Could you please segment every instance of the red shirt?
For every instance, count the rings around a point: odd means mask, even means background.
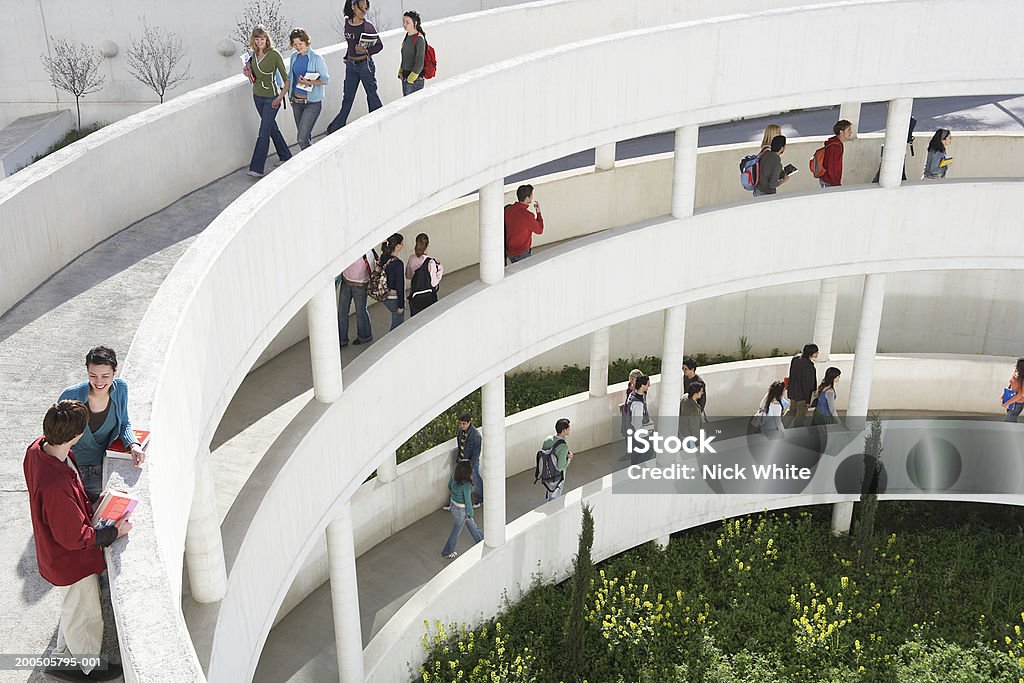
[[[820,179],[832,186],[841,186],[843,170],[843,158],[844,146],[842,141],[837,136],[833,136],[826,141],[823,161],[824,173]]]
[[[102,549],[96,545],[96,533],[92,526],[93,507],[89,501],[77,472],[66,463],[46,453],[42,447],[43,437],[39,437],[27,450],[24,462],[24,471],[28,491],[39,572],[44,579],[57,586],[69,586],[90,575],[100,573],[106,569]],[[69,454],[69,459],[74,462],[73,455]]]
[[[543,219],[539,211],[535,217],[527,205],[521,202],[515,202],[507,207],[504,212],[505,240],[505,251],[510,256],[520,256],[532,248],[532,234],[542,234],[544,228]]]

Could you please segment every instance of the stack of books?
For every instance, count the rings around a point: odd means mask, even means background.
[[[107,457],[132,460],[131,452],[124,444],[119,437],[109,445],[106,451]],[[150,436],[150,432],[144,430],[134,429],[132,430],[141,447],[144,451],[148,444]]]
[[[134,495],[120,489],[108,488],[100,498],[94,509],[95,510],[92,522],[93,527],[98,530],[113,525],[131,513],[137,506],[139,501]]]

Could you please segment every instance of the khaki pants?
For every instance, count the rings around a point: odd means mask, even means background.
[[[788,414],[791,420],[790,427],[798,428],[806,425],[808,405],[808,401],[794,401],[791,404]]]
[[[102,645],[104,625],[100,602],[98,575],[92,574],[69,586],[58,587],[63,599],[56,646],[53,654],[57,656],[70,654],[77,658],[99,656]],[[92,665],[81,669],[87,674],[93,670]]]

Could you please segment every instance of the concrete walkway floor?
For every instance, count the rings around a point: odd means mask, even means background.
[[[40,434],[42,416],[64,387],[84,379],[83,355],[90,347],[104,343],[125,357],[140,319],[162,281],[194,237],[253,182],[240,170],[185,196],[168,207],[136,223],[82,255],[0,317],[0,431],[0,544],[7,549],[0,558],[0,578],[9,588],[0,593],[0,642],[5,653],[47,653],[54,644],[60,601],[56,591],[38,576],[22,469],[25,447]],[[940,125],[960,130],[1021,131],[1024,127],[1024,96],[993,96],[918,101],[914,107],[922,135]],[[263,419],[269,435],[288,421],[290,402],[309,388],[308,356],[298,344],[279,360],[296,368],[287,385],[292,396],[278,402],[259,394],[252,395],[252,405],[233,404],[236,417],[225,416],[215,446],[242,434]],[[759,138],[766,119],[751,120],[702,128],[700,142],[702,146],[741,142]],[[835,118],[835,108],[767,117],[784,123],[787,135],[825,135]],[[671,150],[671,133],[619,143],[618,158],[629,158]],[[509,177],[507,182],[593,163],[593,152],[583,152]],[[0,680],[33,680],[32,672],[1,672]],[[867,105],[861,130],[873,129],[870,119],[875,105]],[[253,431],[248,448],[265,449]],[[225,452],[216,457],[225,469],[229,468]],[[225,498],[220,501],[224,513],[231,502]],[[265,383],[264,390],[285,388]],[[454,273],[444,281],[455,286]],[[280,416],[265,407],[282,408]],[[443,258],[442,245],[436,245],[439,258]],[[304,357],[306,370],[295,360]],[[73,207],[68,207],[69,220],[73,220]]]

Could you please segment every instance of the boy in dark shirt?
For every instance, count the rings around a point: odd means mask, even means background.
[[[772,139],[770,148],[762,153],[758,166],[758,182],[753,192],[754,196],[769,195],[776,194],[777,188],[788,180],[788,176],[785,171],[780,156],[785,153],[786,137],[780,134]]]

